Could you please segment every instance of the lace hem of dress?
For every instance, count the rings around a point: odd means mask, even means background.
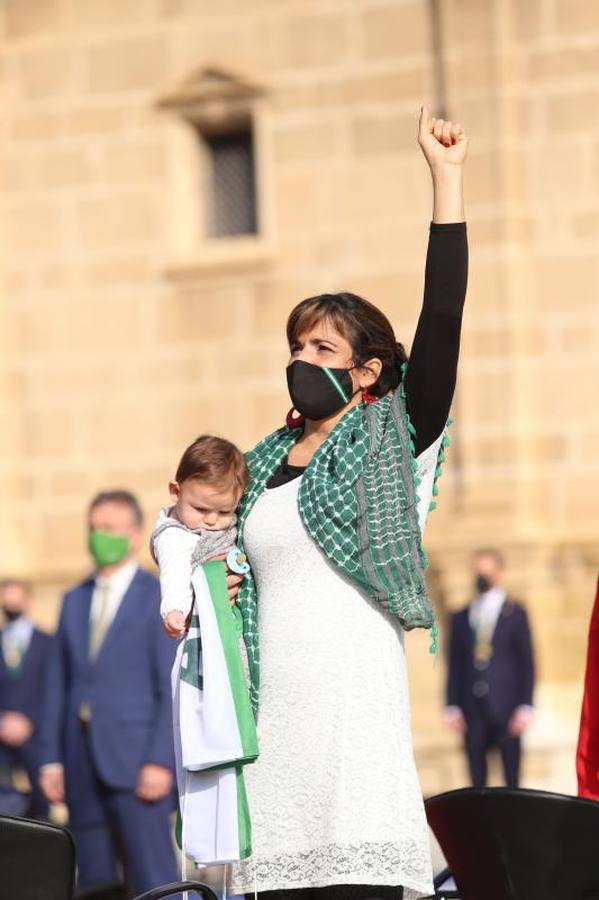
[[[234,893],[253,892],[255,882],[259,891],[314,887],[324,887],[337,884],[360,884],[404,886],[404,900],[415,900],[433,893],[430,855],[421,842],[407,841],[402,843],[392,842],[379,843],[373,842],[342,845],[332,844],[298,853],[264,857],[254,857],[232,865],[231,887]]]

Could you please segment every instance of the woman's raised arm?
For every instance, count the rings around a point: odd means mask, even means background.
[[[468,143],[464,130],[460,125],[431,117],[424,107],[420,116],[418,140],[430,168],[434,190],[433,213],[426,264],[424,300],[413,344],[405,380],[409,412],[416,431],[416,454],[420,454],[438,438],[445,426],[454,393],[459,352],[462,315],[467,283],[468,253],[464,210],[462,174]]]

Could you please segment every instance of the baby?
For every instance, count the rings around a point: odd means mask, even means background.
[[[217,558],[226,559],[229,570],[243,575],[250,569],[235,544],[237,532],[235,511],[248,481],[248,470],[244,456],[233,443],[218,437],[202,434],[186,449],[179,463],[174,480],[168,485],[173,506],[165,508],[160,512],[150,543],[151,554],[160,568],[161,600],[161,612],[167,634],[176,639],[183,637],[193,601],[191,582],[192,571],[196,566]]]

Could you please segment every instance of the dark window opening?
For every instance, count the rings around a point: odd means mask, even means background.
[[[208,183],[207,237],[217,238],[257,233],[256,187],[254,147],[252,129],[248,128],[231,133],[212,135],[202,134],[209,155],[210,167]]]

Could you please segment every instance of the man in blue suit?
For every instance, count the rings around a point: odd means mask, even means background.
[[[48,675],[43,727],[40,782],[49,802],[67,801],[70,825],[77,844],[80,887],[87,887],[115,880],[115,849],[122,855],[128,882],[136,894],[177,879],[170,824],[174,758],[172,727],[170,676],[176,645],[165,636],[159,612],[160,594],[158,579],[138,567],[136,557],[143,538],[141,509],[135,497],[126,491],[110,491],[96,495],[89,508],[89,548],[96,565],[95,574],[65,594]]]
[[[31,803],[27,814],[43,818],[47,817],[48,805],[37,780],[39,742],[38,737],[42,698],[46,675],[51,639],[48,635],[34,627],[29,615],[32,599],[31,586],[22,579],[8,578],[0,581],[0,605],[6,621],[0,631],[0,765],[4,785],[9,786],[17,769],[25,770],[32,786]],[[13,813],[15,808],[0,801],[0,812]],[[9,793],[2,795],[2,801],[11,801]]]
[[[501,755],[506,785],[510,787],[518,787],[521,750],[521,736],[531,722],[534,681],[534,661],[530,630],[526,610],[507,596],[504,586],[502,557],[496,550],[477,551],[474,562],[475,596],[470,605],[452,617],[448,670],[446,719],[450,727],[463,735],[473,787],[483,787],[487,780],[487,752],[496,747]]]

